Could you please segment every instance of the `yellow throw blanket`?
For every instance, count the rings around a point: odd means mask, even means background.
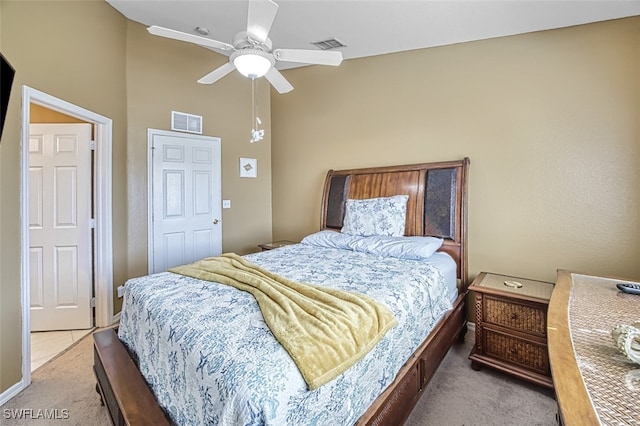
[[[168,269],[172,272],[200,279],[229,285],[252,294],[258,302],[265,321],[277,339],[292,357],[310,389],[315,389],[332,380],[345,371],[372,349],[397,322],[391,311],[383,305],[364,295],[313,285],[296,282],[277,275],[255,265],[234,253],[226,253],[219,257],[209,258],[190,264]]]

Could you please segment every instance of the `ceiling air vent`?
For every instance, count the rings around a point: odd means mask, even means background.
[[[314,45],[319,48],[323,50],[336,49],[334,48],[346,47],[346,45],[337,39],[335,38],[331,38],[329,39],[323,40],[311,43]]]
[[[193,133],[202,134],[202,116],[200,116],[174,111],[172,111],[171,126],[172,130],[182,131],[187,132]]]

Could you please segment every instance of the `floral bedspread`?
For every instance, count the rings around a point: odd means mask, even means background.
[[[293,360],[276,340],[263,320],[257,303],[250,294],[222,284],[203,281],[167,272],[129,280],[126,284],[119,337],[139,361],[140,370],[159,402],[174,423],[181,425],[347,425],[355,423],[377,397],[394,379],[398,371],[446,311],[451,308],[442,274],[435,267],[424,262],[381,257],[359,252],[299,244],[245,256],[252,262],[290,279],[364,293],[385,304],[395,315],[398,323],[365,357],[336,379],[310,392]]]

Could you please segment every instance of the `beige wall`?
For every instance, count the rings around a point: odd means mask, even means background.
[[[79,119],[47,108],[33,103],[30,106],[30,123],[84,123],[85,121]]]
[[[203,115],[204,134],[222,137],[222,197],[232,200],[232,209],[223,211],[223,250],[244,253],[257,250],[257,244],[271,240],[271,166],[270,137],[253,145],[249,143],[251,100],[250,81],[231,74],[214,86],[202,86],[194,82],[226,59],[210,50],[149,36],[141,25],[128,21],[103,0],[63,1],[28,1],[0,0],[0,50],[17,70],[0,149],[0,322],[0,393],[19,381],[21,377],[20,228],[20,113],[21,85],[26,85],[113,119],[113,245],[114,287],[123,284],[127,278],[147,273],[146,197],[146,164],[147,128],[170,130],[170,110],[175,110]],[[257,86],[261,117],[270,136],[269,87],[262,82]],[[239,157],[258,158],[258,179],[239,179]],[[120,310],[120,299],[114,301],[115,313]]]
[[[295,89],[290,95],[272,97],[273,135],[273,238],[296,240],[318,229],[322,183],[328,169],[416,163],[470,157],[469,216],[469,262],[471,278],[483,270],[554,281],[557,268],[640,279],[640,40],[640,16],[616,21],[456,45],[346,61],[339,68],[313,67],[284,71]]]
[[[124,172],[125,163],[116,159],[123,158],[126,131],[125,114],[124,53],[126,30],[125,21],[118,13],[104,2],[21,2],[4,0],[2,4],[1,27],[2,35],[0,49],[16,70],[7,118],[0,148],[0,170],[2,185],[0,189],[0,250],[0,350],[2,354],[0,374],[0,392],[19,381],[21,358],[20,244],[20,200],[19,196],[20,168],[20,110],[21,88],[23,84],[45,92],[113,119],[114,159],[114,229],[121,229],[126,227],[126,208]],[[126,247],[126,240],[115,237],[114,252],[122,252]],[[123,278],[123,274],[117,270],[116,277]],[[121,267],[123,262],[115,262],[116,267]],[[94,55],[95,61],[86,59]]]
[[[137,276],[147,274],[147,128],[170,130],[170,118],[172,110],[203,116],[203,134],[220,137],[222,141],[222,198],[231,200],[232,208],[223,210],[223,250],[246,253],[258,250],[257,244],[271,240],[271,139],[269,102],[270,90],[264,79],[258,81],[256,86],[260,115],[266,130],[264,140],[254,144],[249,143],[251,124],[251,82],[234,71],[214,85],[200,85],[196,80],[227,61],[226,57],[197,46],[150,35],[142,25],[129,20],[127,39],[127,94],[128,140],[126,158],[127,163],[129,215],[128,276]],[[258,179],[249,179],[239,177],[239,157],[257,158]]]

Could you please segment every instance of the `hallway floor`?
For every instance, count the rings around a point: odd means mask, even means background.
[[[65,350],[74,343],[93,331],[93,329],[86,329],[84,330],[72,330],[58,331],[36,332],[31,332],[31,371],[33,371],[57,355]]]

